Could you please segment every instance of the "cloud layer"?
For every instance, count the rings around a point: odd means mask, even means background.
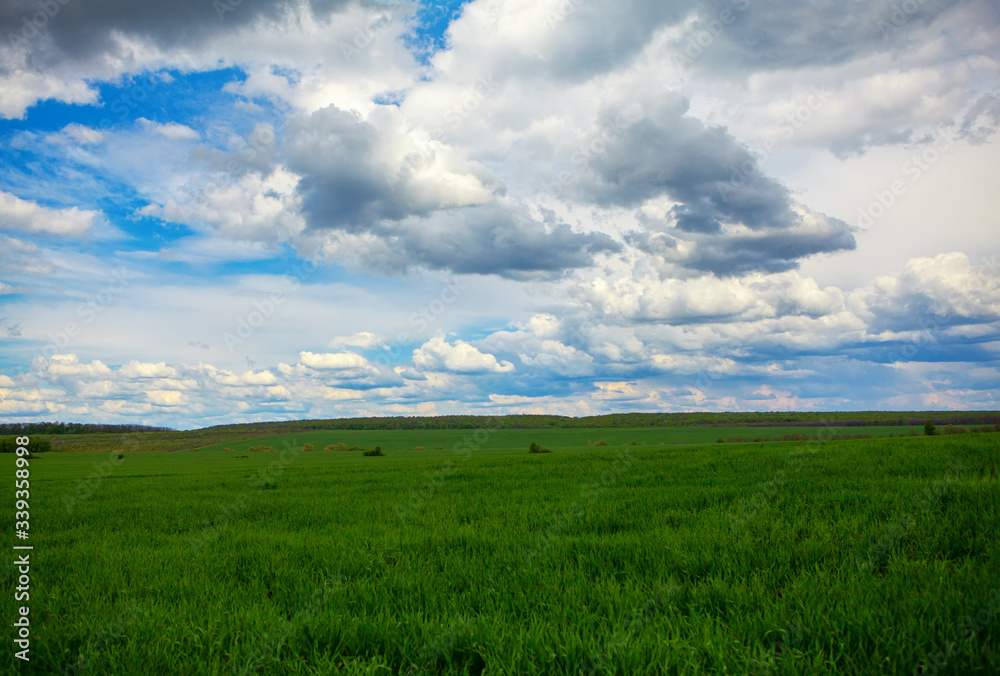
[[[641,409],[996,407],[1000,289],[992,241],[1000,91],[1000,10],[989,0],[867,3],[864,7],[834,2],[471,0],[445,24],[429,23],[423,4],[322,0],[240,3],[16,2],[0,7],[0,99],[0,415],[6,418],[140,419],[179,426],[240,419],[386,413],[551,411],[572,414]]]

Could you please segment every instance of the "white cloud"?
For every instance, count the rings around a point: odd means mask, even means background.
[[[332,371],[362,369],[370,366],[369,361],[362,356],[355,353],[337,353],[315,354],[303,350],[299,355],[300,361],[303,365],[316,370],[328,370]]]
[[[10,119],[23,119],[28,108],[40,100],[50,99],[70,104],[94,104],[98,98],[98,92],[82,80],[66,79],[59,76],[28,72],[21,70],[0,74],[0,116]],[[0,60],[6,63],[15,63],[13,50],[6,47],[0,49]]]
[[[117,370],[121,375],[127,378],[139,379],[152,378],[174,378],[178,377],[178,373],[176,369],[167,365],[163,362],[155,363],[143,363],[132,360]]]
[[[370,350],[386,343],[384,338],[368,331],[356,333],[350,336],[342,336],[336,337],[329,342],[328,347],[334,349],[338,349],[346,347],[356,347],[365,350]]]
[[[97,211],[83,210],[76,207],[64,209],[55,209],[42,206],[34,202],[23,200],[12,194],[0,190],[0,229],[13,230],[36,234],[41,233],[79,238],[91,232],[95,226],[103,224],[105,216]]]
[[[418,368],[429,371],[445,371],[464,374],[509,373],[515,370],[514,365],[508,361],[499,362],[492,354],[484,354],[475,347],[461,340],[457,340],[453,343],[446,342],[441,336],[436,336],[413,352],[413,363]]]
[[[44,138],[47,142],[60,144],[71,143],[83,146],[88,145],[94,145],[102,142],[105,137],[104,133],[98,130],[87,127],[77,123],[72,123],[65,126],[60,132],[48,135]]]
[[[155,134],[162,136],[173,141],[188,140],[197,140],[201,137],[198,132],[185,125],[172,122],[164,124],[151,121],[145,118],[140,118],[136,121],[149,132]]]
[[[0,115],[18,116],[40,99],[101,105],[110,117],[115,100],[97,102],[104,82],[138,94],[129,74],[168,79],[227,66],[244,71],[190,122],[124,117],[107,132],[76,124],[19,135],[18,153],[34,147],[79,194],[80,172],[112,177],[147,204],[134,215],[166,221],[125,253],[75,254],[66,246],[0,236],[6,327],[19,326],[27,345],[41,346],[93,290],[78,282],[105,260],[127,258],[158,284],[130,285],[71,348],[85,356],[61,355],[35,363],[2,404],[24,416],[59,411],[114,418],[157,416],[189,424],[239,415],[247,419],[372,412],[461,412],[500,407],[577,413],[630,409],[880,405],[886,402],[989,402],[997,377],[973,367],[1000,355],[1000,291],[995,273],[969,263],[969,253],[992,247],[997,83],[997,14],[987,2],[925,3],[900,36],[882,39],[874,25],[886,2],[864,7],[755,3],[687,68],[669,60],[719,3],[627,1],[583,5],[562,0],[475,0],[450,27],[446,45],[424,68],[400,39],[414,25],[413,8],[357,3],[300,3],[277,15],[269,2],[246,5],[219,22],[167,34],[195,19],[175,3],[132,4],[110,17],[83,15],[72,60],[55,25],[23,54],[0,44]],[[287,285],[274,274],[231,274],[226,262],[282,264],[290,248],[305,257],[320,249],[342,266],[391,276],[377,281],[331,265],[301,284],[238,351],[227,355],[219,346],[256,301]],[[53,181],[30,195],[13,178],[0,197],[0,230],[81,239],[106,226],[101,212],[47,207],[63,187]],[[840,253],[856,241],[847,222],[922,149],[926,130],[946,127],[967,134],[878,225],[856,239],[866,259]],[[427,282],[426,269],[464,274],[462,300],[451,303]],[[919,359],[952,359],[942,375],[901,367],[900,346],[919,347]],[[716,197],[746,165],[755,180],[728,201]],[[815,87],[823,92],[821,104],[793,124]],[[238,137],[269,110],[280,111],[243,140]],[[369,44],[350,49],[360,29],[375,27]],[[381,348],[377,361],[356,353]],[[773,140],[775,151],[751,156]]]

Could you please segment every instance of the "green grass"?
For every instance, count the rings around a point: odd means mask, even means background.
[[[32,662],[22,666],[9,658],[7,673],[403,674],[912,673],[927,657],[950,648],[945,673],[992,674],[1000,670],[1000,619],[988,608],[994,591],[1000,613],[1000,434],[823,442],[671,446],[685,430],[496,430],[477,449],[466,445],[473,431],[323,432],[297,435],[291,449],[313,442],[316,453],[282,453],[285,436],[224,444],[195,452],[103,454],[47,454],[31,462]],[[384,459],[318,449],[336,442],[384,448]],[[970,635],[955,624],[980,612],[985,621]],[[554,450],[551,454],[527,454],[531,440]],[[16,614],[12,593],[3,602],[4,619]],[[276,453],[245,453],[250,445],[273,445]],[[14,586],[14,568],[0,564],[8,589]],[[11,508],[3,513],[8,533],[15,527]],[[608,440],[609,447],[587,447],[587,440]]]
[[[286,441],[294,439],[298,447],[311,442],[320,453],[325,446],[340,443],[367,448],[381,445],[385,452],[407,452],[423,445],[431,456],[435,450],[450,456],[453,447],[474,434],[485,440],[480,445],[480,451],[485,453],[527,450],[532,440],[553,450],[578,450],[598,441],[607,441],[609,448],[714,443],[719,438],[736,438],[748,442],[758,438],[769,441],[781,440],[782,436],[799,434],[815,439],[819,435],[867,435],[881,437],[923,434],[923,427],[892,426],[837,428],[811,427],[750,428],[744,427],[649,429],[534,429],[516,430],[506,429],[477,431],[468,429],[444,430],[330,430],[280,435],[220,443],[202,447],[197,450],[211,452],[226,449],[243,452],[256,445],[279,447]]]

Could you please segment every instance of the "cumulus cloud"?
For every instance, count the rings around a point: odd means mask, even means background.
[[[21,199],[12,194],[0,190],[0,228],[35,234],[39,233],[80,238],[91,232],[95,226],[104,223],[104,216],[99,212],[72,207],[65,209],[55,209],[42,206],[34,202]]]
[[[688,101],[673,94],[653,108],[647,106],[641,120],[622,123],[620,111],[608,110],[599,126],[616,130],[609,142],[598,136],[591,146],[593,175],[582,174],[575,187],[577,198],[601,204],[636,207],[656,198],[668,197],[675,204],[647,221],[648,229],[627,234],[630,243],[648,253],[661,255],[692,269],[723,274],[738,274],[753,270],[775,272],[794,268],[804,256],[855,248],[855,242],[848,224],[810,211],[792,201],[788,188],[763,173],[751,153],[721,128],[709,128],[688,114]]]
[[[300,352],[300,362],[304,365],[312,369],[319,370],[330,370],[334,371],[345,370],[363,369],[369,367],[369,362],[363,357],[355,353],[338,353],[316,354],[309,352]]]
[[[124,365],[118,370],[120,374],[128,378],[175,378],[179,375],[176,370],[162,362],[156,363],[143,363],[133,360]]]
[[[85,293],[36,279],[56,270],[73,279],[119,253],[71,253],[67,247],[107,224],[93,205],[114,202],[113,219],[149,219],[128,255],[156,272],[184,276],[191,263],[230,275],[226,262],[256,263],[256,286],[291,253],[335,263],[302,283],[304,296],[329,280],[364,288],[364,311],[397,312],[400,298],[389,297],[428,270],[466,275],[482,302],[442,303],[437,337],[399,338],[393,350],[372,330],[336,337],[318,327],[307,338],[272,325],[252,338],[264,371],[242,354],[226,365],[180,363],[166,342],[99,344],[78,347],[91,361],[64,354],[36,361],[0,399],[0,412],[11,415],[85,415],[120,420],[157,416],[179,421],[366,413],[465,412],[482,408],[580,413],[622,410],[862,406],[844,393],[872,402],[987,402],[995,386],[1000,322],[996,266],[973,264],[962,253],[916,259],[874,282],[855,280],[844,290],[802,272],[857,247],[854,230],[836,217],[855,212],[837,181],[798,178],[858,166],[860,186],[896,169],[936,130],[953,130],[957,147],[926,181],[954,181],[946,165],[975,153],[987,170],[998,121],[996,74],[1000,14],[990,0],[791,4],[774,0],[567,2],[563,0],[483,0],[467,3],[440,39],[407,52],[421,19],[410,4],[389,8],[358,0],[244,3],[219,17],[213,4],[97,2],[62,4],[37,37],[0,44],[0,115],[19,118],[39,99],[74,103],[124,116],[109,128],[72,116],[8,139],[13,159],[0,200],[0,231],[0,258],[7,334],[32,347],[43,344],[62,296]],[[123,104],[143,78],[206,103],[198,111]],[[36,4],[19,0],[0,8],[0,35],[18,35]],[[953,376],[900,367],[900,345],[920,345],[915,359],[948,363]],[[195,359],[211,360],[219,341],[198,327],[174,343],[198,347]],[[807,120],[786,126],[815,86],[823,93]],[[925,241],[940,222],[914,223],[913,241]],[[361,311],[351,327],[394,326]],[[369,26],[378,32],[364,47],[343,49]],[[971,363],[981,364],[967,390],[957,385]],[[409,293],[404,314],[428,304]],[[767,139],[786,146],[760,152]],[[21,296],[36,293],[30,312]]]
[[[307,119],[291,121],[284,146],[289,168],[299,175],[298,190],[311,232],[321,234],[327,230],[326,249],[335,259],[353,259],[385,273],[419,267],[470,274],[494,274],[509,276],[539,272],[556,272],[592,264],[595,254],[620,250],[620,245],[601,233],[577,233],[566,223],[544,224],[532,219],[522,204],[502,196],[504,189],[484,166],[463,159],[444,144],[432,143],[422,149],[398,129],[397,113],[377,110],[376,124],[330,105]]]
[[[334,349],[349,347],[356,347],[365,350],[370,350],[386,343],[384,338],[371,332],[360,332],[349,336],[339,336],[331,340],[327,347]]]
[[[445,371],[466,374],[489,373],[509,373],[515,370],[514,365],[507,361],[500,362],[491,354],[481,352],[475,347],[461,340],[450,343],[440,336],[436,336],[413,352],[413,362],[416,367],[429,371]]]
[[[1000,272],[995,260],[984,261],[981,265],[973,265],[963,252],[952,253],[910,260],[897,277],[884,276],[877,279],[869,287],[852,294],[851,301],[857,313],[869,321],[874,331],[899,329],[905,327],[925,329],[938,328],[960,324],[978,324],[1000,320]]]

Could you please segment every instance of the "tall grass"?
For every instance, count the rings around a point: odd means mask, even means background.
[[[20,670],[35,673],[504,674],[911,673],[941,653],[950,673],[991,674],[1000,671],[1000,619],[990,614],[990,600],[1000,584],[1000,497],[997,435],[966,435],[825,442],[803,460],[795,443],[620,447],[625,441],[648,440],[639,430],[621,432],[608,448],[564,443],[561,433],[529,433],[560,452],[546,455],[526,454],[527,443],[504,449],[491,440],[433,484],[420,509],[401,521],[393,509],[452,453],[448,433],[401,439],[376,463],[356,453],[300,453],[281,466],[282,445],[271,440],[275,453],[128,453],[112,473],[69,508],[62,500],[104,455],[45,454],[32,465],[32,662]],[[2,601],[4,618],[16,617],[12,593]],[[198,548],[191,543],[210,526],[215,536]],[[308,441],[322,448],[330,439],[298,437],[295,448]],[[987,619],[970,629],[957,623],[976,616]],[[251,444],[235,441],[225,445],[241,452]],[[11,589],[14,570],[0,566]],[[411,451],[417,441],[437,451]],[[13,511],[1,516],[13,531]]]

